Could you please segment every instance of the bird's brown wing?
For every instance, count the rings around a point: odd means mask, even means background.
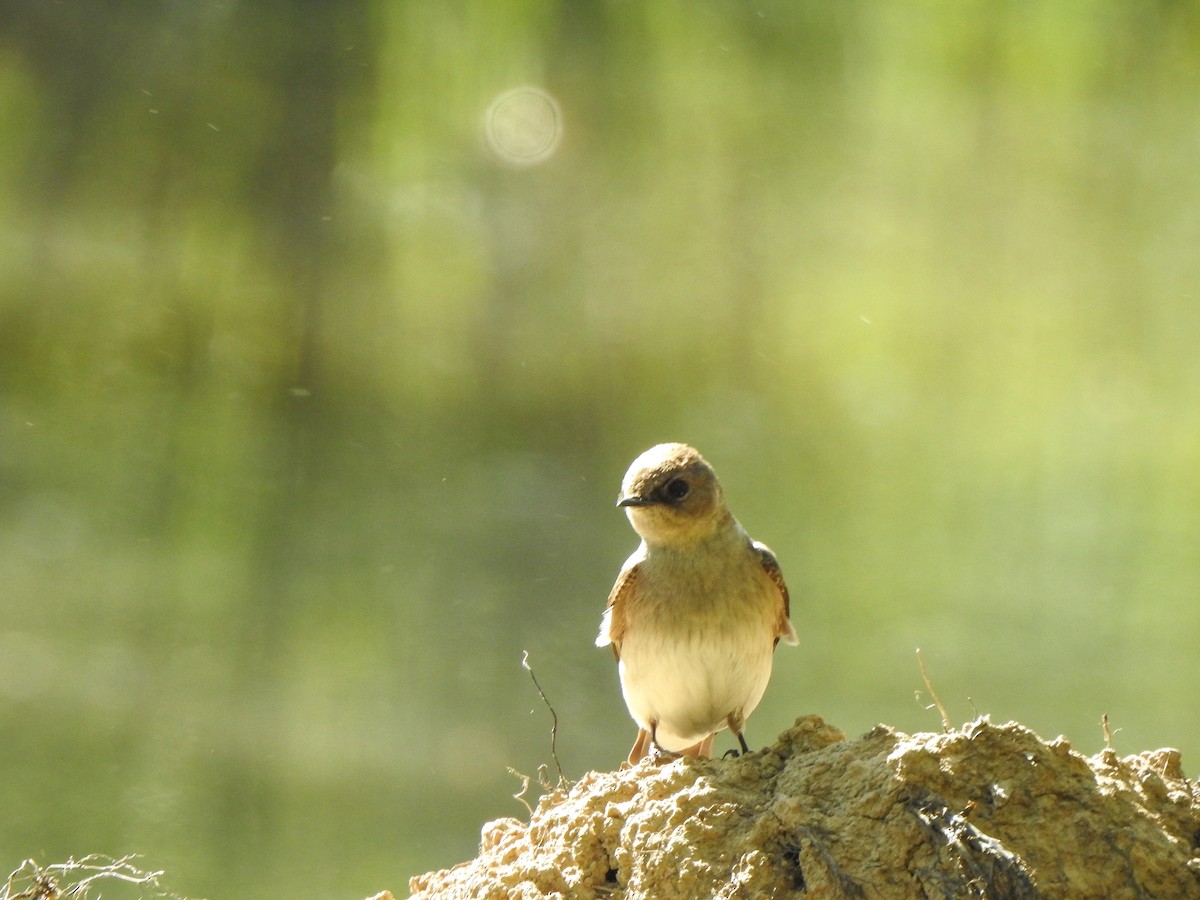
[[[626,626],[626,618],[629,599],[639,576],[640,566],[636,561],[622,569],[610,593],[602,620],[600,632],[596,640],[596,646],[611,645],[615,659],[620,660],[620,648]]]
[[[790,621],[790,596],[780,567],[776,558],[771,550],[765,545],[759,542],[753,542],[752,547],[758,555],[764,571],[778,590],[781,602],[776,627],[776,645],[780,639],[789,644],[797,644],[798,640],[796,633]]]

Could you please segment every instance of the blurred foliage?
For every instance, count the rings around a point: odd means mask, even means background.
[[[619,762],[632,736],[609,655],[590,646],[607,590],[634,538],[611,503],[628,460],[660,439],[694,442],[716,464],[742,523],[778,552],[790,581],[801,648],[780,651],[775,679],[748,732],[761,745],[799,714],[815,712],[854,733],[883,720],[909,730],[933,729],[912,650],[921,645],[942,700],[963,720],[981,710],[1098,749],[1106,711],[1122,753],[1171,744],[1196,759],[1200,559],[1200,11],[1181,3],[694,4],[359,2],[355,3],[6,4],[0,47],[0,741],[1,844],[15,857],[138,853],[190,896],[363,896],[472,854],[484,818],[521,812],[506,765],[531,774],[549,758],[549,718],[519,661],[525,649],[559,716],[559,751],[569,775]],[[496,157],[484,135],[490,103],[523,84],[548,92],[562,114],[558,151],[536,166]]]

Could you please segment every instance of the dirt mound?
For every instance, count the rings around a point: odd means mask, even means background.
[[[904,898],[921,897],[1056,898],[1200,898],[1200,785],[1183,777],[1178,751],[1166,749],[1120,758],[1111,750],[1084,758],[1062,738],[1047,742],[1019,724],[994,725],[982,718],[955,732],[907,735],[881,725],[853,742],[815,716],[800,719],[768,749],[733,760],[690,760],[589,773],[572,787],[544,795],[528,824],[508,817],[484,825],[479,856],[454,868],[413,877],[409,886],[414,898],[580,898]]]

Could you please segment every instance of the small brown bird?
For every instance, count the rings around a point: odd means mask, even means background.
[[[743,724],[759,703],[771,675],[774,648],[779,641],[798,643],[790,617],[789,596],[779,565],[768,547],[752,540],[728,510],[717,474],[696,449],[681,443],[666,443],[653,447],[634,460],[624,478],[618,502],[643,542],[625,563],[610,594],[596,645],[610,645],[617,659],[624,700],[640,731],[628,758],[631,764],[649,755],[710,757],[715,733],[728,727],[737,738],[743,753],[750,751],[743,734]]]

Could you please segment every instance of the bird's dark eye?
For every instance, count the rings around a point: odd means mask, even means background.
[[[664,488],[667,497],[674,501],[680,501],[689,494],[690,487],[686,480],[678,478],[669,482]]]

